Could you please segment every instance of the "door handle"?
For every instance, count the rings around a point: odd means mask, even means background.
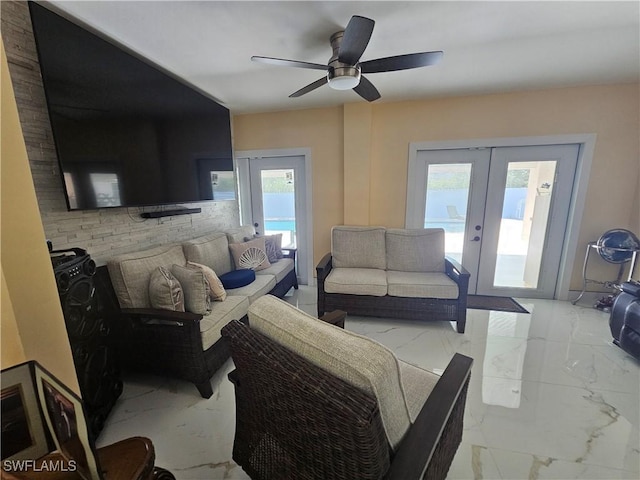
[[[480,241],[480,236],[475,236],[470,240],[476,242]]]
[[[259,225],[259,223],[255,222],[254,225],[254,227],[258,227]]]

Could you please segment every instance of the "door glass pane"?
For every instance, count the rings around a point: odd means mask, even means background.
[[[445,254],[461,262],[462,258],[467,209],[469,196],[472,164],[468,163],[463,164],[428,164],[426,202],[424,228],[443,228],[445,232]]]
[[[500,228],[496,265],[493,286],[538,289],[538,280],[547,230],[556,166],[556,161],[533,161],[531,162],[509,162]]]
[[[291,247],[295,248],[297,246],[295,213],[295,181],[293,169],[272,169],[268,170],[261,170],[262,199],[264,218],[264,230],[266,235],[281,233],[283,234],[282,243],[282,247]]]

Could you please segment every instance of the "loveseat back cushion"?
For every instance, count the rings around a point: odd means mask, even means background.
[[[440,228],[430,229],[386,229],[386,261],[388,270],[412,272],[445,272],[444,230]]]
[[[411,420],[408,407],[402,387],[399,361],[391,351],[372,339],[347,331],[324,322],[313,317],[285,302],[267,294],[255,301],[249,308],[249,323],[252,328],[290,350],[337,377],[351,384],[376,398],[379,406],[384,427],[390,444],[393,448],[397,447],[410,426]]]
[[[333,226],[332,231],[331,249],[332,257],[332,264],[334,268],[367,268],[380,269],[384,270],[386,266],[385,243],[385,229],[381,227],[339,226]]]
[[[208,266],[219,276],[234,270],[233,261],[229,250],[227,234],[220,232],[199,237],[183,243],[182,246],[185,256],[188,261]]]
[[[116,256],[107,262],[107,266],[113,287],[121,308],[152,308],[149,293],[149,284],[152,272],[159,267],[163,267],[170,271],[173,264],[186,265],[186,261],[181,245],[174,244],[161,246],[149,249]]]

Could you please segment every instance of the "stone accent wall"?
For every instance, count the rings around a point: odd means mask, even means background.
[[[101,264],[114,255],[171,242],[177,242],[210,232],[228,229],[239,225],[239,210],[237,201],[192,203],[185,205],[191,208],[200,207],[203,213],[155,219],[142,219],[139,214],[143,211],[157,210],[162,207],[113,208],[97,210],[67,211],[62,181],[51,130],[27,1],[11,1],[1,0],[0,5],[1,31],[17,103],[24,138],[45,233],[56,249],[75,247],[87,249],[97,263]],[[175,207],[167,206],[162,208],[170,209]]]

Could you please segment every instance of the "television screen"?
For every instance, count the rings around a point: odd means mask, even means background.
[[[30,10],[53,134],[70,210],[111,207],[155,205],[234,198],[232,146],[229,111],[215,101],[133,55],[40,5],[30,2]]]

